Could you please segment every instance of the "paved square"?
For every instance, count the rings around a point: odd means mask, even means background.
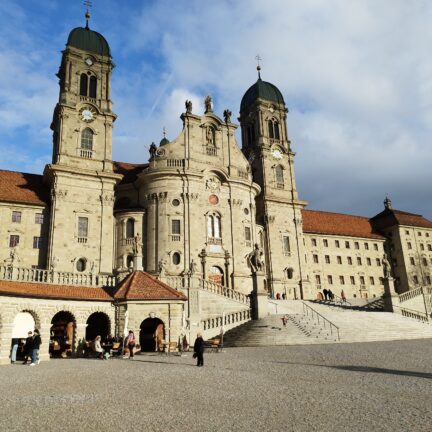
[[[257,348],[232,348],[218,354],[205,354],[205,368],[197,368],[190,353],[185,357],[153,355],[137,356],[135,361],[115,359],[105,361],[89,359],[55,360],[33,367],[18,365],[0,367],[0,404],[2,411],[0,430],[9,431],[122,431],[131,430],[154,431],[406,431],[432,431],[432,340],[375,343]]]

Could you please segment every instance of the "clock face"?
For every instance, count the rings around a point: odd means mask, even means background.
[[[87,58],[85,61],[85,63],[89,66],[93,65],[93,60],[91,58]]]
[[[282,157],[282,153],[280,149],[276,148],[274,149],[273,149],[271,153],[272,153],[272,156],[276,159],[281,159]]]
[[[87,108],[83,108],[80,112],[81,119],[86,122],[90,122],[94,120],[95,118],[95,112],[91,108],[85,107]]]

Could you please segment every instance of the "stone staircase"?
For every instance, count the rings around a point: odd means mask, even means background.
[[[288,315],[289,320],[286,327],[282,326],[281,314],[274,314],[260,320],[247,322],[225,333],[224,338],[224,347],[287,345],[320,344],[325,343],[347,343],[432,338],[432,325],[410,318],[404,317],[398,314],[380,311],[381,305],[379,301],[368,304],[350,305],[352,306],[322,304],[313,302],[304,302],[325,318],[318,323],[316,315],[299,313],[303,308],[303,301],[289,301],[278,305],[278,310]],[[331,321],[339,330],[339,340],[336,328],[329,325],[326,320]]]

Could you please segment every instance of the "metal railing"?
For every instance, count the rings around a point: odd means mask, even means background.
[[[317,319],[319,325],[322,321],[324,325],[324,328],[328,328],[326,326],[327,324],[330,328],[331,335],[333,336],[333,332],[334,330],[337,334],[338,341],[340,341],[340,338],[339,327],[326,318],[304,302],[302,302],[303,304],[303,313],[307,315],[311,314],[312,319]]]

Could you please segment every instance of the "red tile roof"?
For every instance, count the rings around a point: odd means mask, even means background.
[[[0,170],[0,201],[6,202],[30,204],[42,205],[45,206],[49,201],[49,187],[43,184],[43,177],[39,175],[4,170]]]
[[[79,300],[92,301],[114,301],[107,289],[99,287],[69,286],[22,282],[8,281],[0,281],[0,295],[17,296],[45,298]]]
[[[142,271],[136,271],[128,275],[118,286],[118,288],[113,297],[118,300],[187,300],[187,298],[180,292],[170,287],[166,284],[156,279],[147,273]]]
[[[380,239],[384,240],[385,238],[373,230],[373,228],[368,218],[364,217],[335,213],[311,210],[302,210],[303,222],[303,231],[306,233],[311,233],[333,235]]]
[[[378,228],[380,229],[396,225],[403,225],[417,227],[428,228],[432,228],[432,222],[422,216],[422,215],[405,212],[388,208],[371,219],[372,223]]]
[[[134,182],[137,178],[138,174],[142,172],[146,168],[150,165],[148,163],[144,164],[134,164],[123,162],[117,162],[113,161],[113,171],[117,174],[121,174],[125,177],[121,180],[119,184],[123,184],[130,183]]]

